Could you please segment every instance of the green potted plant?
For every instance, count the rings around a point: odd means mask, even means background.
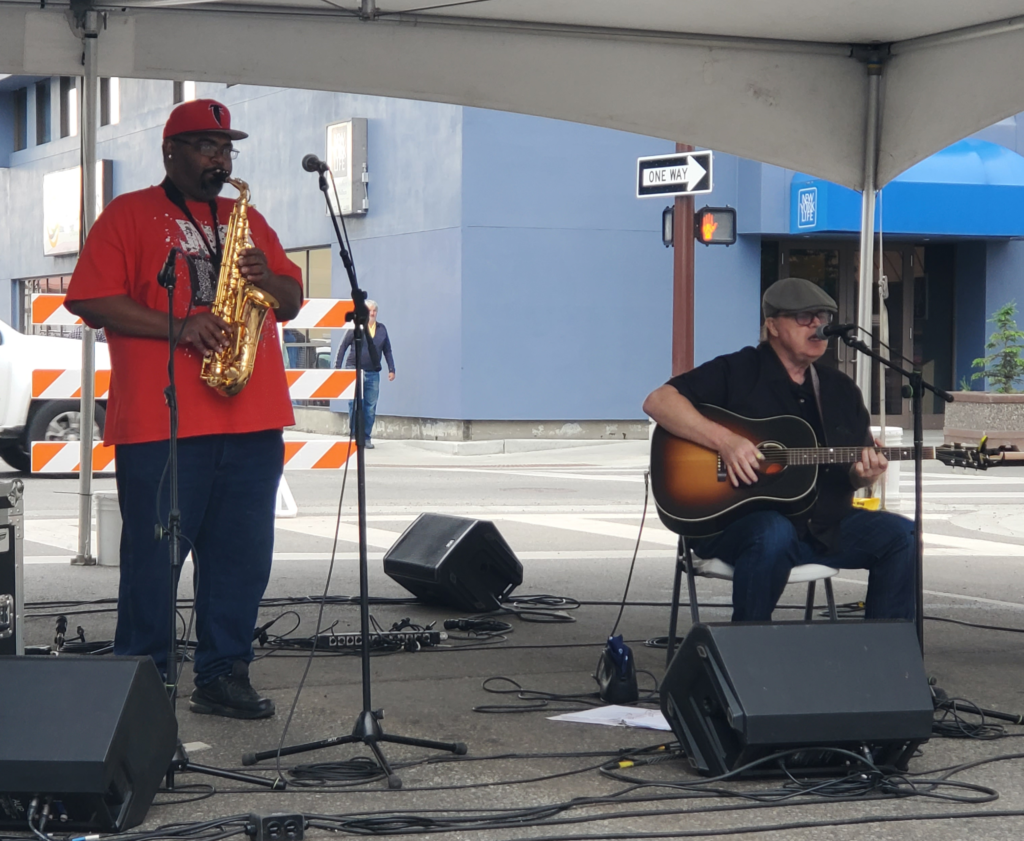
[[[985,434],[989,437],[988,446],[1015,445],[1024,449],[1024,372],[1024,332],[1016,328],[1016,302],[1011,301],[996,310],[990,321],[996,328],[985,345],[986,355],[974,360],[973,367],[981,369],[971,375],[971,381],[983,380],[988,387],[987,391],[961,391],[954,394],[954,402],[947,406],[944,421],[944,438],[947,443],[977,444]],[[961,388],[969,385],[964,377],[961,381]]]

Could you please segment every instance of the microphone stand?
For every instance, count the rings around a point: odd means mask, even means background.
[[[931,391],[946,402],[953,402],[953,397],[948,392],[924,381],[920,371],[908,371],[870,348],[861,339],[850,336],[848,330],[838,334],[845,344],[901,375],[908,382],[903,388],[903,394],[911,398],[913,421],[915,480],[915,623],[922,654],[924,650],[923,538],[923,396],[925,390]],[[880,399],[884,400],[884,389],[880,389]]]
[[[169,616],[170,630],[165,682],[172,711],[176,714],[177,676],[177,631],[176,627],[177,587],[183,564],[180,551],[181,533],[181,514],[179,506],[177,447],[178,415],[176,392],[174,355],[177,342],[174,329],[173,300],[176,283],[176,264],[178,249],[172,248],[158,278],[160,285],[167,289],[168,305],[168,385],[164,392],[169,411],[170,424],[168,469],[169,481],[169,507],[167,528],[157,523],[155,539],[168,538],[170,563]],[[273,780],[192,763],[179,736],[176,740],[176,750],[166,773],[166,789],[175,791],[175,774],[182,772],[193,772],[280,790],[287,786],[283,779]]]
[[[367,293],[359,288],[354,265],[347,248],[338,219],[330,200],[325,165],[315,169],[319,172],[319,189],[323,192],[339,246],[339,253],[350,283],[354,311],[345,317],[354,324],[354,349],[356,372],[353,412],[357,470],[357,516],[359,569],[362,707],[350,734],[266,751],[245,754],[241,761],[248,766],[266,759],[295,754],[333,746],[361,742],[371,750],[385,775],[389,788],[398,789],[403,785],[383,754],[379,743],[387,742],[450,752],[456,755],[465,755],[468,747],[462,742],[449,743],[384,733],[379,721],[384,717],[383,710],[373,710],[371,699],[370,643],[365,484],[365,425],[361,346],[364,339],[374,368],[379,367],[379,354],[368,332],[369,313],[366,303]]]

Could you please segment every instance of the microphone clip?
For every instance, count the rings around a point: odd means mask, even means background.
[[[172,247],[169,252],[163,268],[159,272],[157,277],[159,285],[164,288],[173,290],[176,284],[176,262],[179,250],[177,247]]]

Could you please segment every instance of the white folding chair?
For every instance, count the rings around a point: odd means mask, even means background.
[[[684,535],[679,535],[675,569],[668,641],[667,663],[671,661],[677,641],[678,610],[682,575],[686,574],[692,624],[700,623],[695,580],[697,576],[727,580],[732,580],[734,576],[734,567],[717,558],[702,559],[693,554]],[[831,579],[839,570],[822,564],[810,563],[793,567],[788,580],[789,584],[806,582],[808,587],[804,613],[805,621],[810,621],[813,616],[816,581],[823,580],[830,621],[838,621]]]

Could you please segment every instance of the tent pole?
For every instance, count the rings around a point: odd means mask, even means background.
[[[96,170],[97,151],[96,145],[98,105],[97,44],[100,21],[99,13],[90,9],[83,12],[78,22],[84,37],[84,61],[80,135],[81,139],[82,215],[80,229],[82,246],[95,220],[97,187]],[[95,415],[95,330],[83,325],[80,427],[79,515],[78,553],[72,560],[72,564],[89,565],[97,563],[91,551],[92,531],[92,506],[93,430]]]
[[[877,56],[873,56],[867,61],[868,83],[868,95],[865,131],[865,147],[861,219],[858,300],[856,324],[870,338],[872,325],[872,302],[875,200],[879,125],[879,93],[882,65]],[[871,396],[871,359],[860,354],[856,360],[855,380],[862,393],[865,403],[870,406]]]

